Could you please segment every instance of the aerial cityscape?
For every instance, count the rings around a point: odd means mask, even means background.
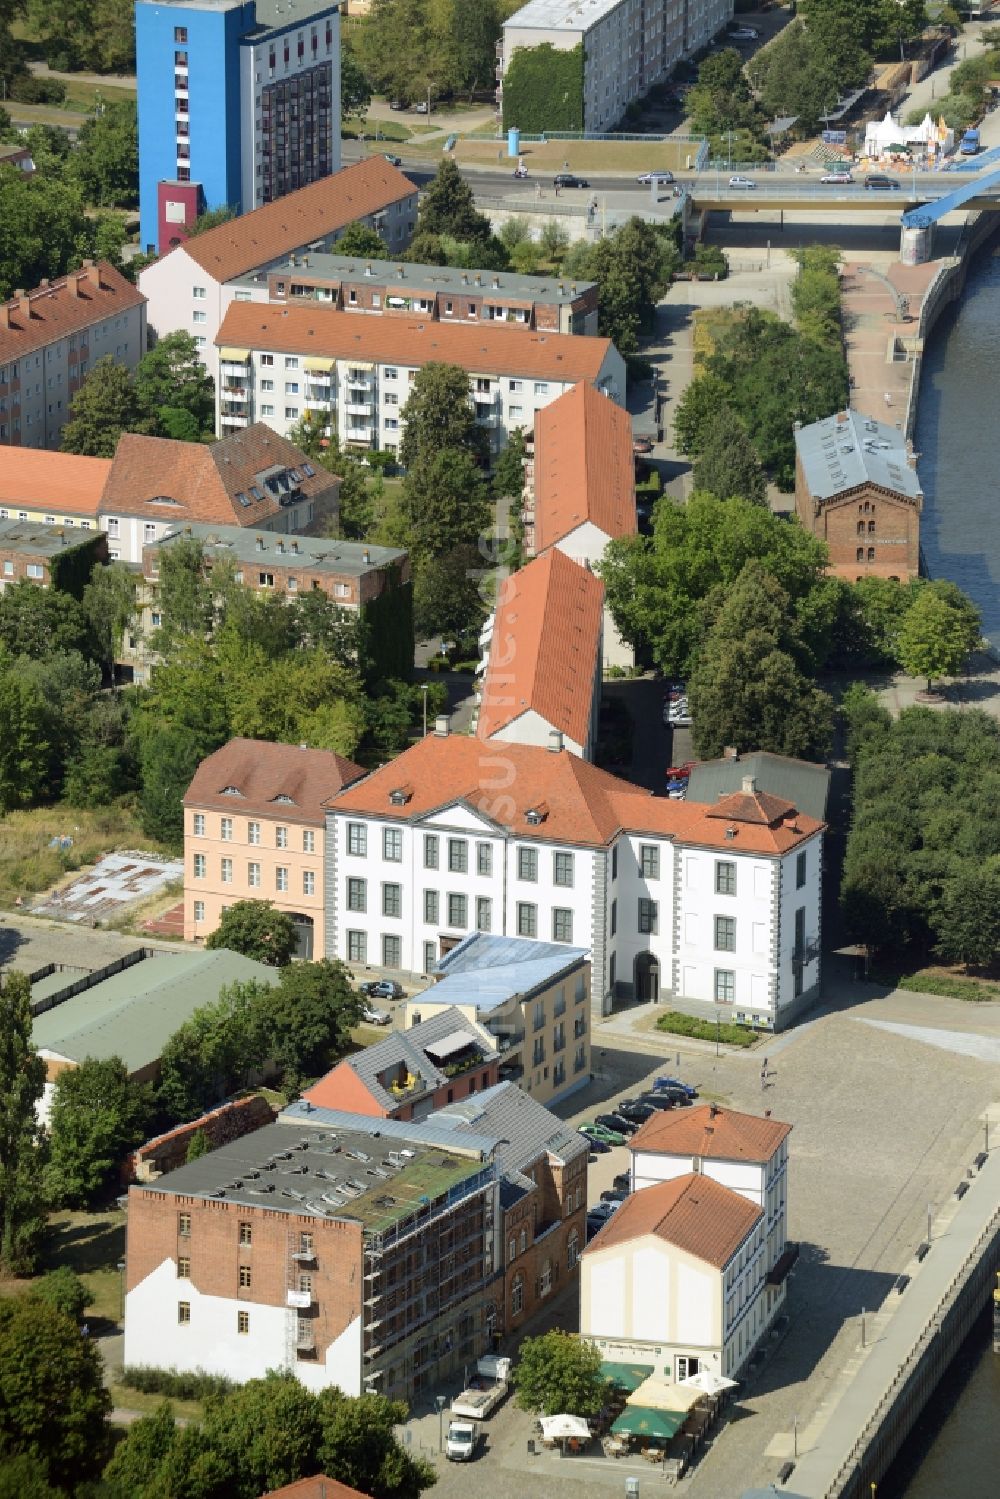
[[[465,1499],[469,1479],[490,1498],[601,1499],[671,1489],[690,1499],[991,1499],[997,1490],[1000,1321],[1000,574],[992,447],[1000,331],[1000,13],[986,0],[103,0],[0,0],[0,1499]]]

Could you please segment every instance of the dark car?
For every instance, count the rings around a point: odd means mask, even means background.
[[[677,1106],[690,1106],[694,1100],[690,1093],[678,1086],[658,1087],[654,1091],[658,1096],[668,1098]]]
[[[403,996],[404,991],[401,985],[395,981],[382,979],[382,980],[365,982],[360,985],[360,993],[368,998],[385,999],[397,999]]]
[[[641,1101],[650,1105],[656,1110],[663,1111],[673,1108],[675,1105],[675,1099],[667,1093],[661,1092],[648,1093],[643,1095]]]
[[[638,1128],[638,1124],[616,1113],[596,1115],[595,1122],[606,1129],[630,1136]]]
[[[658,1076],[654,1082],[654,1091],[662,1089],[679,1089],[692,1099],[698,1096],[697,1089],[677,1078],[669,1076]]]
[[[614,1189],[624,1191],[627,1195],[631,1189],[631,1173],[627,1171],[616,1174],[613,1180],[612,1185]]]
[[[588,1243],[604,1227],[608,1220],[606,1216],[599,1214],[588,1213],[586,1217],[586,1231]]]
[[[399,168],[402,164],[402,159],[397,155],[386,152],[387,153],[382,153],[385,159],[393,166]]]
[[[616,1112],[624,1118],[640,1124],[653,1115],[656,1111],[652,1106],[637,1099],[622,1101],[618,1106]]]
[[[582,1131],[578,1131],[588,1143],[592,1154],[610,1153],[612,1147],[606,1142],[596,1138]]]
[[[582,189],[589,188],[589,182],[570,173],[560,173],[555,176],[554,181],[554,186],[560,188],[578,188]]]
[[[900,191],[900,182],[885,175],[873,174],[865,178],[864,186],[866,190],[891,191]]]
[[[620,1204],[625,1201],[629,1194],[625,1191],[617,1189],[608,1189],[601,1193],[600,1201],[603,1203],[615,1203]]]

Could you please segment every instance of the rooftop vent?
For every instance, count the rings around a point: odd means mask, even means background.
[[[744,794],[751,795],[756,794],[757,789],[756,778],[750,774],[742,778],[742,790]]]
[[[448,715],[439,715],[435,718],[434,733],[436,737],[448,737],[449,731],[450,720]]]

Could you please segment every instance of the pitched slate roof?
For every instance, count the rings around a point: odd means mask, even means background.
[[[488,740],[531,710],[578,745],[586,745],[590,735],[596,667],[600,659],[604,590],[600,579],[560,551],[554,549],[508,576],[500,587],[477,727],[478,738]]]
[[[46,286],[42,286],[0,304],[0,363],[21,358],[55,341],[90,327],[106,318],[145,304],[146,298],[125,276],[107,261],[102,260],[70,273]]]
[[[364,774],[361,767],[331,751],[236,737],[201,762],[183,798],[185,806],[254,815],[322,826],[324,822],[324,802],[332,793]]]
[[[611,538],[637,533],[635,474],[631,421],[628,412],[597,390],[591,383],[582,381],[535,415],[534,431],[534,551],[541,553],[588,521]]]
[[[505,1173],[523,1173],[543,1154],[551,1155],[557,1163],[567,1163],[588,1154],[590,1146],[577,1130],[564,1122],[514,1083],[506,1081],[449,1105],[435,1113],[435,1124],[496,1136],[500,1141],[497,1157]]]
[[[720,1269],[724,1267],[763,1214],[758,1206],[734,1191],[702,1175],[688,1173],[670,1181],[643,1188],[628,1197],[586,1248],[585,1253],[592,1254],[652,1235]]]
[[[711,807],[653,796],[568,752],[503,742],[505,780],[498,790],[496,744],[456,735],[432,733],[394,759],[331,798],[327,804],[334,813],[358,813],[394,821],[418,822],[456,803],[463,803],[489,822],[507,828],[521,838],[583,846],[607,846],[621,830],[660,836],[686,844],[773,856],[783,854],[823,829],[823,823],[794,812],[771,824],[740,821],[726,815],[727,797]],[[395,806],[391,793],[404,789],[406,802]],[[527,813],[540,810],[541,821],[529,821]]]
[[[491,323],[487,327],[442,323],[427,319],[361,317],[353,313],[334,310],[315,303],[289,306],[232,302],[214,342],[221,346],[388,364],[414,369],[431,362],[447,362],[474,373],[557,381],[564,384],[597,379],[611,346],[610,340],[592,336],[526,331]]]
[[[628,1142],[631,1151],[761,1163],[767,1162],[791,1131],[791,1126],[781,1121],[721,1108],[715,1105],[702,1105],[681,1110],[659,1111],[644,1123]]]
[[[112,465],[111,460],[16,446],[3,446],[3,461],[0,465],[0,506],[21,509],[42,508],[54,514],[57,520],[66,515],[93,518],[97,516],[103,491]]]
[[[404,1031],[393,1031],[377,1042],[346,1058],[339,1066],[347,1066],[358,1078],[381,1107],[394,1110],[402,1102],[410,1102],[446,1084],[448,1080],[442,1066],[432,1056],[434,1045],[463,1032],[478,1044],[486,1061],[499,1060],[493,1040],[485,1030],[466,1019],[459,1010],[451,1007]],[[339,1107],[339,1092],[335,1078],[339,1068],[335,1068],[302,1094],[314,1106],[335,1109]],[[420,1075],[425,1085],[402,1100],[379,1081],[391,1069],[398,1069],[402,1064],[410,1075]]]
[[[219,282],[226,282],[271,262],[393,204],[416,195],[417,187],[382,155],[374,155],[184,242],[169,253],[183,252]]]

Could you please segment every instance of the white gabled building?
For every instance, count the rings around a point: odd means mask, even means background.
[[[713,1017],[723,1006],[728,1017],[779,1029],[818,995],[820,980],[821,859],[824,824],[797,812],[790,803],[758,793],[749,777],[742,791],[708,806],[654,797],[567,752],[556,734],[549,748],[448,735],[447,720],[439,720],[434,732],[388,764],[332,797],[327,803],[325,951],[355,965],[427,975],[440,955],[474,930],[564,942],[590,951],[594,1002],[607,1008],[611,993],[657,1001]]]

